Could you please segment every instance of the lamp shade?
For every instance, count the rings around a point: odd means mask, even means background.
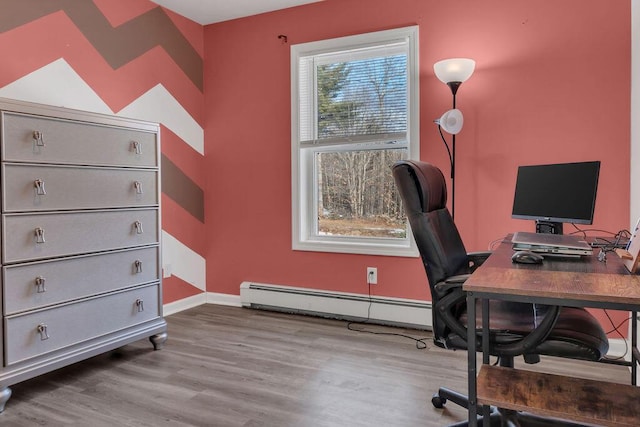
[[[475,61],[467,58],[453,58],[439,61],[434,64],[434,71],[438,79],[444,83],[447,84],[451,82],[459,82],[461,83],[465,81],[473,74],[475,67]]]
[[[461,111],[457,109],[451,109],[444,113],[441,118],[436,120],[436,123],[440,125],[442,129],[448,133],[453,135],[458,134],[461,130],[463,126],[463,116]]]

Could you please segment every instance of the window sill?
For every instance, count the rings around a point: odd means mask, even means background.
[[[366,255],[392,256],[405,257],[411,257],[415,258],[419,257],[419,253],[414,244],[409,245],[397,244],[374,244],[362,242],[354,242],[352,241],[346,242],[326,241],[314,240],[294,242],[292,246],[293,250],[300,251],[308,251],[355,254]]]

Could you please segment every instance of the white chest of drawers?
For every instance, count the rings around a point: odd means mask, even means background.
[[[159,349],[167,339],[166,324],[162,316],[161,255],[160,239],[161,225],[160,208],[159,125],[146,122],[35,104],[0,99],[1,276],[0,373],[0,412],[12,394],[8,386],[146,337]]]

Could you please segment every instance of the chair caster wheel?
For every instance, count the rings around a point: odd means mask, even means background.
[[[447,400],[446,398],[440,396],[437,393],[432,396],[431,402],[435,408],[439,408],[439,409],[443,408]]]

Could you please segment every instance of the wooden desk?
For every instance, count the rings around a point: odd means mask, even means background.
[[[469,389],[469,426],[476,426],[478,405],[494,405],[499,407],[594,424],[618,426],[640,426],[640,388],[635,387],[637,366],[640,354],[638,350],[636,313],[640,308],[640,277],[629,274],[620,259],[610,253],[606,263],[598,261],[595,256],[575,259],[546,258],[542,265],[513,264],[510,259],[513,252],[510,240],[511,236],[507,236],[485,263],[464,283],[463,288],[467,293],[467,301],[469,325],[468,332],[468,348],[476,348],[476,299],[482,300],[483,328],[483,365],[476,377],[476,352],[468,351]],[[567,306],[607,308],[632,312],[632,336],[631,385],[615,384],[499,367],[489,365],[488,318],[488,299],[497,299]]]

